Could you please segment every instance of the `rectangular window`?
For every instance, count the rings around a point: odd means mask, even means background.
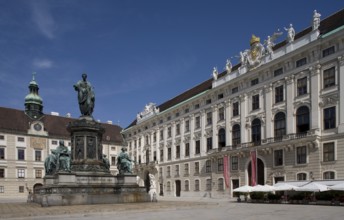
[[[199,109],[200,105],[199,104],[195,104],[194,107],[194,109]]]
[[[325,57],[327,56],[335,53],[335,47],[333,46],[331,47],[330,47],[326,49],[325,48],[322,52],[322,56]]]
[[[223,158],[218,158],[218,162],[217,160],[218,164],[217,162],[218,166],[218,172],[225,170],[224,169]]]
[[[207,99],[206,102],[207,106],[209,104],[211,104],[211,99]]]
[[[236,116],[240,115],[239,114],[239,102],[235,102],[234,104],[233,102],[233,117]]]
[[[3,159],[5,159],[5,148],[0,148],[0,160]]]
[[[180,157],[180,146],[178,146],[180,145],[176,146],[176,159],[179,159]]]
[[[0,186],[0,193],[4,193],[4,186]]]
[[[209,191],[211,190],[211,179],[206,179],[206,190]]]
[[[24,137],[17,137],[17,141],[20,142],[24,142],[25,141]]]
[[[153,142],[156,143],[157,137],[156,132],[154,132],[153,137]]]
[[[306,64],[307,64],[307,58],[305,58],[307,57],[303,58],[299,60],[296,61],[296,67],[300,67]]]
[[[275,77],[279,75],[283,74],[283,68],[280,68],[274,71],[274,77]]]
[[[168,127],[168,138],[171,138],[171,133],[172,135],[171,131],[171,127]]]
[[[282,85],[275,88],[275,103],[278,103],[284,101],[284,86]]]
[[[112,166],[116,165],[116,157],[115,156],[111,156],[111,165],[114,165]]]
[[[175,115],[176,118],[179,117],[180,113],[178,111]]]
[[[297,164],[303,164],[307,163],[307,153],[306,146],[300,146],[302,147],[297,147],[297,159],[296,157],[297,161]]]
[[[198,141],[195,141],[195,154],[200,154],[200,140],[196,140]]]
[[[195,162],[194,166],[195,164],[195,172],[193,173],[198,174],[199,174],[199,162]]]
[[[199,180],[195,180],[195,191],[199,191]]]
[[[185,191],[189,191],[189,181],[187,180],[185,180]]]
[[[169,166],[167,166],[167,177],[171,177],[171,167]]]
[[[282,149],[280,150],[275,150],[274,153],[274,166],[282,166],[283,164],[283,151]]]
[[[184,164],[184,175],[187,176],[189,175],[189,164]]]
[[[259,94],[252,96],[252,110],[260,109],[259,108]]]
[[[0,140],[4,140],[5,139],[4,135],[0,135]]]
[[[335,86],[335,67],[334,67],[324,70],[323,76],[323,80],[324,88],[328,88],[334,86]]]
[[[41,161],[42,157],[42,152],[39,150],[35,150],[35,161]]]
[[[231,159],[231,170],[238,170],[238,156],[232,156]]]
[[[335,159],[335,149],[334,142],[330,142],[332,143],[327,143],[323,144],[323,161],[325,162],[334,161]]]
[[[52,145],[57,145],[57,141],[55,140],[53,140],[52,143]]]
[[[179,177],[179,165],[175,165],[175,176],[178,177]]]
[[[207,152],[211,150],[212,148],[212,137],[208,137],[207,140]]]
[[[335,179],[335,173],[331,171],[327,171],[329,172],[324,172],[323,174],[323,178],[324,180]]]
[[[24,186],[19,186],[19,193],[24,193]]]
[[[171,148],[167,148],[168,150],[168,160],[171,160],[172,157],[171,152]]]
[[[189,120],[186,120],[185,123],[185,132],[189,132],[190,130],[190,125]]]
[[[200,128],[200,116],[197,116],[195,119],[195,128],[198,129]]]
[[[189,157],[190,155],[190,145],[191,144],[187,143],[185,145],[185,157]]]
[[[206,173],[210,173],[211,171],[211,160],[207,160],[206,163]]]
[[[163,130],[160,130],[160,140],[163,140],[164,139]]]
[[[17,154],[18,157],[18,160],[25,160],[25,150],[23,149],[17,149],[18,156]]]
[[[41,177],[42,179],[42,170],[35,170],[35,177],[40,179]]]
[[[17,172],[18,178],[25,178],[25,169],[18,169]]]
[[[303,78],[297,80],[297,92],[298,96],[300,96],[306,94],[307,94],[307,77],[303,77]]]
[[[254,78],[256,79],[251,80],[251,86],[257,85],[259,83],[259,79],[258,78]]]
[[[212,112],[208,112],[206,118],[207,116],[207,125],[211,125],[212,123]]]
[[[184,111],[184,113],[189,113],[189,108],[186,108]]]
[[[176,135],[180,135],[180,124],[176,124]]]
[[[219,116],[219,121],[221,121],[225,119],[224,109],[222,106],[220,109],[219,107],[218,115],[219,113],[218,118]]]
[[[218,95],[218,99],[222,99],[224,97],[223,93],[219,94]]]
[[[325,108],[324,111],[324,128],[325,130],[328,129],[336,128],[336,107],[332,107],[328,108]]]
[[[239,92],[238,91],[238,87],[234,87],[233,89],[232,87],[232,94]]]
[[[307,174],[305,173],[298,173],[297,176],[297,180],[307,180]]]
[[[164,160],[164,151],[162,150],[160,150],[160,161],[163,162]]]
[[[0,178],[4,178],[5,176],[5,170],[1,168],[0,169]]]
[[[168,116],[167,119],[167,121],[171,120],[171,116]]]

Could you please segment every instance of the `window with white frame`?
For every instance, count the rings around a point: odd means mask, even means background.
[[[334,53],[335,53],[335,48],[336,47],[332,46],[328,48],[327,48],[322,51],[322,56],[325,57]]]
[[[6,159],[5,158],[5,148],[0,146],[0,160]]]
[[[307,58],[305,57],[303,58],[302,58],[296,61],[296,67],[300,67],[306,64],[307,64]]]
[[[323,86],[324,88],[328,88],[334,86],[335,86],[335,67],[331,67],[331,68],[324,70],[323,75]]]
[[[199,191],[200,189],[200,182],[197,178],[197,180],[195,180],[195,191]]]
[[[179,159],[180,157],[180,145],[177,145],[175,149],[176,151],[176,159]]]
[[[219,191],[223,191],[224,189],[224,179],[223,178],[219,178],[218,181],[218,189]]]
[[[298,173],[297,176],[297,180],[307,180],[307,174],[305,173]]]
[[[179,165],[175,165],[175,177],[179,177]]]
[[[211,173],[212,169],[211,171],[211,160],[207,160],[206,163],[206,173]]]
[[[218,116],[219,117],[218,120],[221,121],[225,119],[224,108],[225,107],[221,107],[220,109],[219,107]]]
[[[185,191],[189,191],[189,180],[185,180],[185,184],[184,185]]]
[[[25,190],[24,186],[19,186],[19,193],[24,193],[24,188]]]
[[[299,146],[301,147],[297,147],[296,150],[296,156],[297,164],[306,164],[307,162],[307,150],[306,146]]]
[[[196,116],[195,119],[195,129],[199,129],[200,127],[200,116]]]
[[[17,169],[17,174],[18,178],[25,178],[25,169]]]
[[[39,179],[42,178],[42,170],[36,169],[35,172],[35,177]]]
[[[171,167],[169,166],[167,166],[167,177],[171,177]]]
[[[0,168],[0,178],[4,178],[5,176],[5,169],[4,168]]]
[[[211,191],[212,186],[211,188],[212,185],[211,184],[211,179],[206,179],[206,191]]]
[[[17,141],[20,142],[25,142],[25,138],[23,137],[17,137]]]
[[[185,143],[185,157],[189,157],[190,155],[190,144],[189,143]]]
[[[232,171],[237,170],[238,170],[238,156],[231,156],[231,170],[234,170]]]
[[[307,77],[304,77],[297,80],[297,95],[300,96],[307,94]]]
[[[323,173],[323,178],[324,180],[335,179],[335,172],[331,171],[327,171]]]
[[[274,153],[274,166],[283,166],[283,149],[278,149],[280,150],[275,150]]]
[[[334,105],[333,107],[325,108],[324,110],[324,114],[323,118],[324,122],[324,129],[331,129],[336,128],[336,108]]]
[[[195,143],[195,153],[196,155],[200,154],[200,140],[196,140]]]
[[[25,149],[19,149],[21,148],[17,149],[17,156],[18,160],[25,160]]]
[[[180,124],[176,124],[176,135],[180,135]]]
[[[326,162],[334,161],[335,159],[335,143],[333,142],[329,142],[331,143],[324,143],[323,146],[323,161]]]
[[[188,176],[189,174],[189,164],[187,163],[185,164],[184,165],[184,176]]]
[[[275,87],[275,103],[283,102],[284,100],[284,86],[282,85]]]
[[[189,120],[185,120],[185,132],[189,132],[190,130],[190,124]]]
[[[171,138],[171,133],[172,135],[171,128],[171,127],[168,127],[168,138]]]
[[[41,161],[42,159],[42,151],[40,150],[35,150],[35,161]]]
[[[212,112],[207,112],[206,116],[207,124],[207,125],[211,125],[212,123]]]
[[[217,162],[218,168],[218,172],[220,172],[224,170],[224,163],[223,158],[218,158]]]
[[[199,173],[199,162],[195,162],[194,166],[195,168],[194,174],[198,175]]]
[[[232,113],[233,117],[236,116],[240,115],[239,114],[239,102],[234,102],[233,105]]]
[[[207,152],[211,150],[212,148],[212,137],[208,137],[207,140]]]
[[[259,101],[259,94],[255,94],[257,95],[253,95],[252,98],[252,110],[255,110],[260,108]]]
[[[4,193],[5,192],[4,187],[5,186],[0,186],[0,193]]]
[[[167,191],[171,191],[171,184],[169,180],[167,183]]]

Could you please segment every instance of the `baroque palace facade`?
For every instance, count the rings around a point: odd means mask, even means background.
[[[122,132],[131,156],[137,163],[135,169],[142,182],[148,183],[148,173],[154,174],[157,182],[157,193],[166,196],[206,196],[219,197],[231,195],[233,189],[246,184],[274,184],[279,181],[312,180],[344,179],[344,90],[340,88],[344,86],[344,9],[322,20],[319,13],[314,10],[312,26],[296,33],[293,27],[285,28],[288,36],[281,43],[273,44],[277,37],[281,37],[282,33],[275,33],[267,38],[264,45],[260,43],[260,39],[253,35],[250,42],[250,48],[240,53],[241,61],[233,67],[228,59],[225,72],[220,73],[214,68],[213,77],[168,101],[157,106],[153,103],[148,104],[142,112],[137,115],[136,120]]]
[[[56,149],[59,143],[59,140],[63,140],[65,144],[70,150],[71,142],[71,138],[67,128],[67,124],[75,120],[69,116],[63,117],[56,115],[49,115],[43,114],[43,102],[38,93],[39,88],[37,83],[34,78],[29,85],[30,92],[25,98],[25,111],[0,107],[0,198],[26,198],[37,187],[42,186],[45,174],[44,161],[47,156],[51,154],[51,150]],[[115,164],[118,153],[124,145],[122,136],[119,132],[123,129],[109,122],[101,124],[105,129],[103,136],[103,152],[109,160],[111,173],[116,175],[117,169]]]

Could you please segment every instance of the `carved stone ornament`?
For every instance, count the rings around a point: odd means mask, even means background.
[[[333,94],[333,95],[325,97],[322,97],[322,98],[319,104],[320,107],[324,107],[328,106],[335,105],[339,102],[339,95],[337,94]]]
[[[149,118],[159,113],[159,109],[157,108],[155,103],[150,103],[146,105],[144,109],[141,113],[137,114],[137,121],[138,123],[145,119]]]
[[[204,136],[207,137],[211,137],[213,133],[212,129],[210,128],[211,129],[206,129],[205,132]]]
[[[250,70],[251,69],[254,69],[260,66],[261,65],[261,61],[265,51],[264,47],[260,42],[260,38],[255,36],[256,35],[252,35],[250,42],[250,49],[246,49],[244,52],[240,52],[241,61],[241,65],[244,66],[248,66]]]
[[[201,138],[201,132],[196,132],[198,133],[194,133],[194,140],[197,140]]]

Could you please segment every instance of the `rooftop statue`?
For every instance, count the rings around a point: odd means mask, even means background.
[[[268,36],[264,43],[266,46],[267,53],[271,56],[269,57],[272,58],[273,56],[273,46],[275,46],[275,43],[274,42],[278,37],[279,36],[283,34],[281,31],[280,33],[278,28],[278,32],[274,32],[272,36]]]
[[[225,68],[226,68],[227,73],[230,73],[232,69],[232,64],[230,60],[231,59],[227,59]]]
[[[127,149],[125,148],[121,148],[122,152],[119,155],[117,161],[117,167],[119,171],[120,174],[124,174],[128,173],[131,174],[132,172],[132,162],[133,160],[129,158],[129,156],[127,152],[126,153]]]
[[[287,39],[289,43],[293,42],[294,40],[295,35],[295,31],[292,24],[290,24],[289,28],[284,27],[284,28],[287,32]]]
[[[213,74],[213,79],[216,80],[217,80],[218,76],[218,72],[216,67],[213,68],[213,72],[212,76]]]
[[[87,74],[83,73],[85,74],[82,74],[82,80],[80,80],[74,85],[74,89],[78,92],[78,99],[80,111],[83,117],[84,116],[92,116],[93,111],[95,103],[95,95],[94,90],[91,84],[87,80]]]
[[[317,30],[319,28],[320,24],[320,20],[321,14],[319,13],[315,10],[314,9],[313,20],[313,30]]]

